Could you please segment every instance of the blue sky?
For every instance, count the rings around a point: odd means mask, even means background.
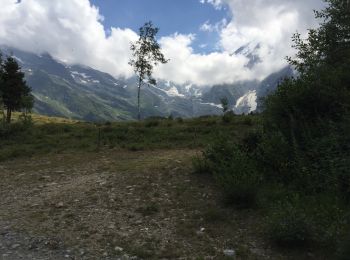
[[[208,53],[216,49],[219,36],[217,31],[208,32],[199,29],[206,21],[213,25],[225,18],[229,20],[230,16],[230,11],[226,8],[215,9],[213,5],[207,3],[203,4],[198,0],[116,0],[92,0],[91,3],[99,8],[100,12],[104,17],[103,23],[107,31],[110,27],[130,28],[135,31],[147,21],[152,21],[156,26],[160,28],[159,37],[165,36],[176,33],[185,34],[195,34],[196,38],[192,45],[195,51]]]

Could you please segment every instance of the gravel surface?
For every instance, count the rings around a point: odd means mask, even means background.
[[[192,174],[191,158],[199,153],[194,150],[167,150],[130,152],[126,151],[109,150],[96,153],[78,153],[50,154],[45,156],[14,160],[0,163],[0,259],[171,259],[223,259],[228,252],[234,252],[236,259],[281,259],[280,255],[272,251],[258,235],[257,217],[249,211],[238,211],[222,206],[219,188],[213,185],[213,181],[205,177]]]

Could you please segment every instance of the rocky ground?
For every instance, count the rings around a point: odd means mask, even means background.
[[[191,159],[199,152],[194,150],[175,150],[141,151],[137,152],[108,150],[97,153],[75,153],[53,154],[9,161],[0,164],[0,259],[194,259],[219,259],[230,258],[234,255],[236,259],[280,259],[282,256],[268,248],[259,237],[256,217],[248,211],[239,211],[224,206],[220,197],[220,190],[207,178],[192,174]]]

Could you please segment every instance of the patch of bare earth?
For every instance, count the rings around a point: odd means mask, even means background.
[[[209,180],[191,173],[191,159],[197,152],[193,150],[165,150],[141,152],[117,151],[110,150],[97,153],[75,153],[50,155],[25,159],[18,159],[0,164],[0,258],[5,259],[120,259],[194,259],[223,259],[225,249],[233,249],[238,259],[275,259],[281,257],[272,254],[257,237],[254,216],[248,212],[238,212],[233,209],[223,207],[219,196],[220,192]]]

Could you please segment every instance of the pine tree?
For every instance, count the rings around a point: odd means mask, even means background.
[[[0,90],[4,107],[6,110],[6,122],[9,123],[11,122],[12,112],[22,109],[30,110],[33,106],[33,98],[31,94],[31,88],[27,86],[27,85],[24,79],[24,74],[21,69],[16,60],[12,57],[7,57],[3,64],[2,81],[0,85]]]

